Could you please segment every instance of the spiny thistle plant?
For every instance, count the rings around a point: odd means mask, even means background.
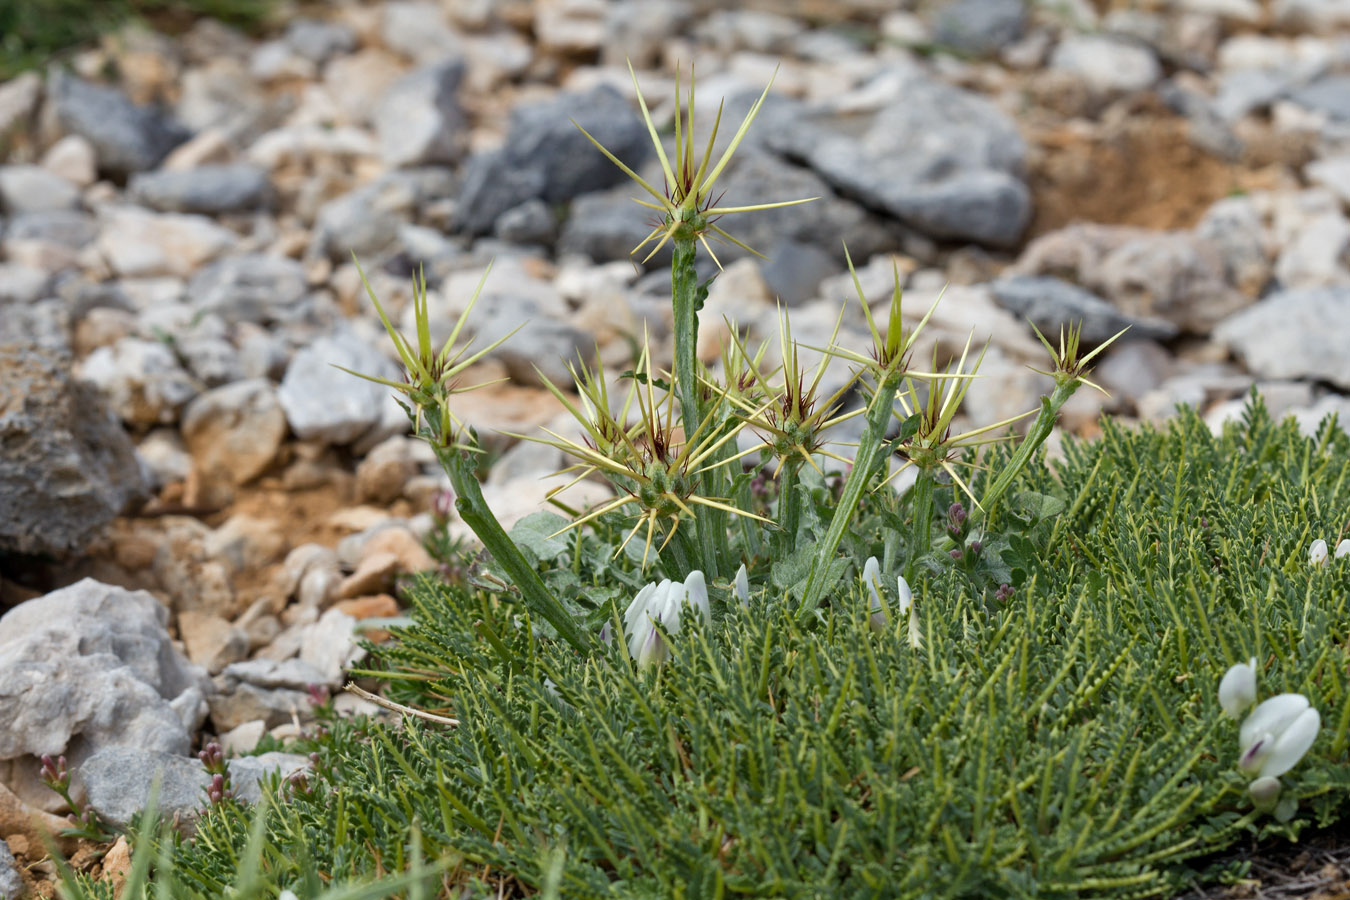
[[[786,593],[796,602],[793,614],[807,616],[832,597],[838,600],[845,573],[859,562],[838,556],[841,542],[855,526],[864,499],[904,526],[886,530],[882,567],[916,581],[922,564],[935,575],[946,550],[933,493],[954,484],[972,505],[971,526],[981,521],[1048,438],[1060,409],[1089,373],[1088,363],[1112,341],[1080,355],[1080,330],[1073,326],[1050,353],[1055,386],[1014,455],[978,495],[956,467],[1020,416],[953,436],[950,431],[984,354],[966,371],[969,341],[952,371],[916,371],[911,364],[916,344],[938,300],[911,329],[905,327],[898,270],[883,328],[877,324],[846,249],[845,256],[872,343],[863,351],[837,345],[838,324],[813,375],[804,372],[788,316],[780,315],[780,368],[764,372],[764,351],[749,352],[731,323],[731,347],[720,380],[698,362],[698,315],[709,285],[698,281],[694,262],[701,247],[717,262],[708,237],[748,248],[715,223],[721,216],[808,202],[810,198],[747,206],[718,206],[715,189],[768,95],[766,86],[723,152],[713,161],[721,108],[702,156],[695,153],[693,80],[683,109],[677,80],[673,162],[633,73],[635,93],[666,181],[660,191],[588,135],[651,199],[637,201],[660,213],[660,221],[633,251],[673,244],[672,292],[674,369],[662,374],[645,342],[620,409],[612,408],[607,373],[581,360],[571,368],[578,402],[541,375],[543,383],[580,423],[583,439],[515,435],[556,446],[575,460],[574,480],[599,475],[610,483],[616,498],[577,515],[551,535],[589,527],[608,533],[608,521],[634,512],[609,552],[616,559],[641,535],[639,569],[680,581],[696,570],[718,585],[743,565],[763,584],[766,547],[777,557],[813,547],[804,578]],[[510,590],[579,652],[595,651],[586,633],[609,619],[598,613],[578,618],[545,583],[482,499],[475,474],[476,434],[460,422],[452,407],[463,373],[507,338],[473,352],[471,340],[461,341],[477,290],[439,351],[431,346],[426,282],[414,279],[415,340],[398,334],[367,282],[366,286],[405,368],[404,381],[374,378],[402,393],[416,433],[430,441],[452,480],[458,513],[480,538]],[[858,414],[865,423],[852,460],[825,450],[830,429]],[[846,467],[832,510],[808,509],[811,485],[825,478],[825,467]],[[914,486],[902,497],[887,489],[886,462],[894,453],[919,470]],[[762,467],[777,484],[776,508],[763,515],[754,512],[751,481]],[[817,394],[831,359],[853,366],[852,375],[828,399]],[[846,412],[845,399],[856,386],[868,397],[865,407]],[[763,439],[761,447],[739,448],[746,428]]]

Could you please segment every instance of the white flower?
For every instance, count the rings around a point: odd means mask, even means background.
[[[1219,701],[1224,711],[1230,718],[1237,719],[1256,702],[1257,684],[1255,668],[1257,661],[1254,656],[1247,663],[1236,664],[1229,668],[1221,680],[1218,690]]]
[[[734,593],[743,607],[748,607],[750,597],[747,571],[743,562],[738,569],[734,581]]]
[[[880,593],[880,567],[875,557],[869,557],[865,564],[862,577],[869,591],[871,599],[869,623],[874,630],[879,632],[885,629],[886,619],[882,609],[882,601]],[[897,581],[898,613],[899,617],[908,614],[908,638],[910,646],[916,648],[921,646],[921,632],[911,589],[904,577],[900,576]]]
[[[1265,701],[1256,707],[1241,726],[1239,734],[1240,757],[1239,766],[1244,773],[1261,777],[1278,777],[1293,768],[1312,746],[1320,730],[1320,715],[1302,694],[1280,694]]]
[[[1344,539],[1335,547],[1334,558],[1339,559],[1350,554],[1350,538]]]
[[[1309,560],[1311,565],[1316,566],[1324,565],[1328,556],[1328,548],[1325,540],[1317,539],[1311,544],[1309,552]]]
[[[670,655],[658,624],[672,635],[679,631],[682,609],[687,605],[699,613],[707,624],[711,624],[710,608],[704,575],[700,570],[690,572],[683,584],[666,579],[659,583],[650,583],[641,589],[625,612],[625,633],[628,637],[630,653],[641,668],[661,663]]]

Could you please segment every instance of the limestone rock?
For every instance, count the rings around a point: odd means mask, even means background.
[[[34,346],[0,344],[0,511],[0,547],[10,552],[59,556],[82,550],[104,525],[147,494],[147,486],[131,442],[95,390],[71,379],[69,358],[59,352]]]

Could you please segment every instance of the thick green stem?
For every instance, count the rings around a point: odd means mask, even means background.
[[[780,529],[774,540],[775,550],[784,553],[790,552],[794,549],[800,520],[800,493],[797,489],[799,478],[799,467],[790,461],[784,465],[781,476],[778,503],[778,522]]]
[[[588,652],[588,642],[572,617],[547,588],[535,569],[526,559],[505,531],[483,498],[470,453],[451,448],[437,453],[456,494],[456,509],[462,519],[473,531],[513,585],[519,590],[526,605],[550,623],[561,637],[580,652]]]
[[[699,400],[697,349],[698,321],[697,299],[698,281],[696,266],[696,239],[691,235],[677,237],[673,240],[672,295],[674,326],[674,355],[676,389],[687,442],[694,436],[703,417],[704,410]],[[701,568],[708,579],[719,578],[718,551],[714,525],[709,515],[695,516],[695,526],[701,558]],[[707,496],[706,478],[698,475],[693,490]]]
[[[930,551],[934,500],[935,479],[930,471],[920,469],[917,479],[909,492],[909,503],[912,516],[908,546],[909,558],[904,568],[904,574],[908,582],[914,581],[918,561]]]
[[[1023,469],[1027,466],[1054,429],[1060,409],[1076,390],[1079,383],[1075,380],[1057,385],[1050,395],[1042,397],[1040,412],[1010,460],[980,499],[980,505],[969,513],[968,527],[972,528],[978,525],[1000,499]],[[942,542],[942,549],[948,550],[956,547],[956,542],[949,537]]]
[[[859,442],[852,469],[847,478],[838,504],[835,509],[825,537],[819,544],[809,572],[800,610],[801,614],[810,614],[819,604],[826,586],[826,574],[864,492],[884,455],[884,434],[892,416],[892,402],[902,376],[897,371],[887,376],[879,386],[871,407],[866,414],[866,426]]]
[[[758,522],[746,516],[736,516],[743,536],[745,554],[749,557],[759,556],[762,549],[761,530]],[[734,500],[738,509],[748,511],[752,510],[754,501],[752,488],[748,479],[741,478],[735,491]]]

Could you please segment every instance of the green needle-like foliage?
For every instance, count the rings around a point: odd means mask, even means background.
[[[410,833],[419,828],[428,859],[462,859],[452,878],[470,892],[495,887],[567,897],[1166,897],[1191,879],[1241,875],[1241,863],[1215,864],[1209,856],[1251,833],[1286,834],[1339,819],[1350,793],[1346,644],[1350,636],[1350,558],[1309,567],[1306,548],[1315,536],[1340,534],[1350,503],[1350,437],[1329,423],[1312,439],[1270,420],[1259,403],[1218,438],[1190,411],[1162,431],[1106,426],[1100,441],[1068,442],[1062,462],[1028,466],[984,521],[986,572],[1011,583],[998,593],[962,566],[923,565],[913,587],[925,641],[915,650],[897,616],[874,630],[859,579],[846,577],[812,617],[791,616],[792,560],[780,560],[744,607],[714,582],[712,627],[693,617],[669,641],[672,656],[663,666],[635,671],[622,639],[588,657],[538,635],[527,609],[465,587],[425,579],[412,590],[417,623],[377,652],[399,702],[455,716],[459,728],[423,723],[337,725],[325,743],[316,788],[267,809],[267,845],[279,860],[304,858],[336,879],[407,866]],[[1301,809],[1288,825],[1254,811],[1236,764],[1236,725],[1220,710],[1215,688],[1228,665],[1256,656],[1264,691],[1304,692],[1326,723],[1310,753],[1284,780]],[[541,526],[515,535],[530,547],[546,582],[600,595],[620,574],[578,534],[563,540]],[[175,865],[221,885],[250,838],[248,816],[217,810],[208,815],[197,840],[176,847]],[[884,506],[864,506],[843,547],[874,553],[887,537]],[[976,495],[1009,455],[998,448],[972,479]]]

